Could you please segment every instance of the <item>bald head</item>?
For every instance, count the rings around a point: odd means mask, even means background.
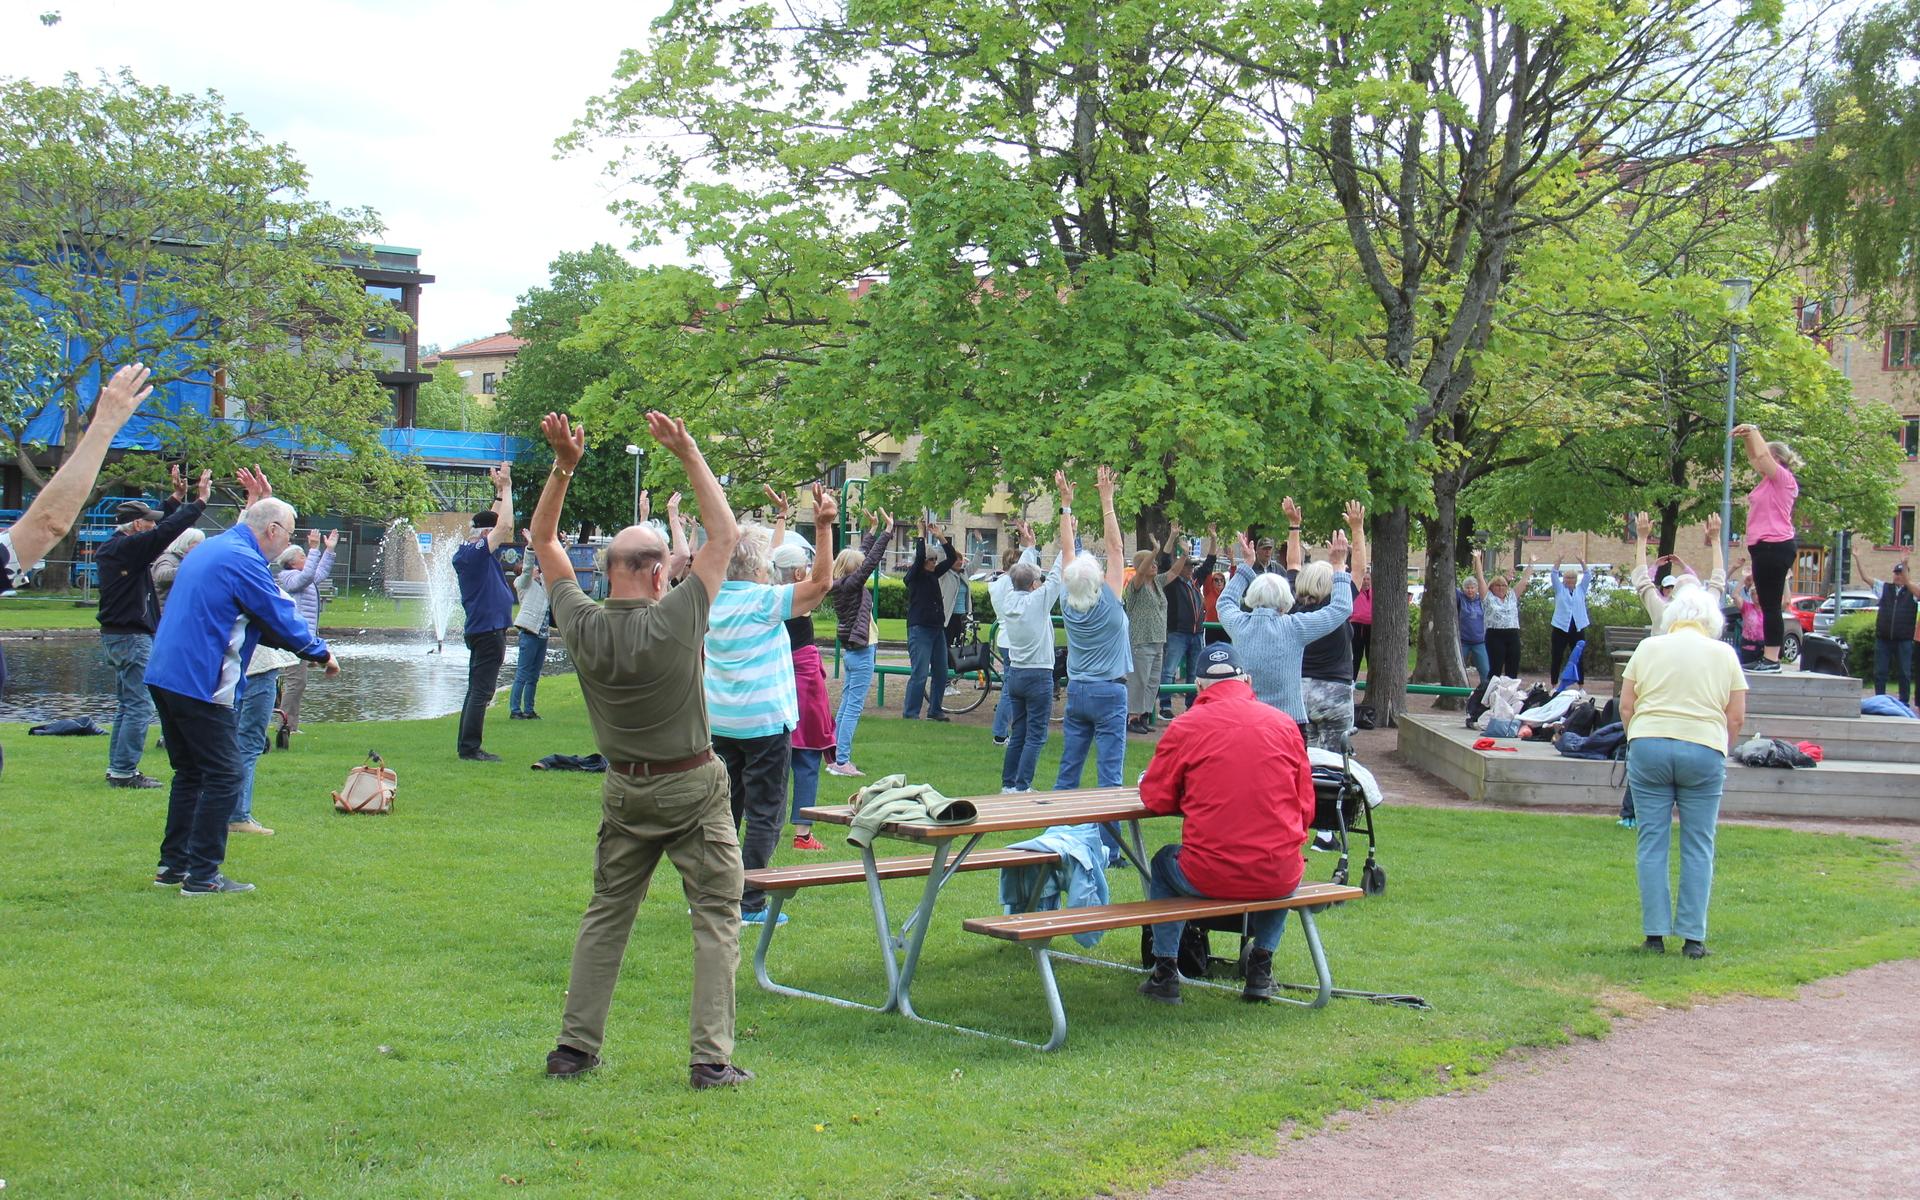
[[[605,553],[610,596],[660,596],[667,586],[668,545],[659,533],[648,526],[634,525],[622,530],[613,538]]]

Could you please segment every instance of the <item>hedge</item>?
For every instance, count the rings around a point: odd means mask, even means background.
[[[1828,632],[1844,642],[1847,648],[1848,673],[1864,682],[1870,682],[1873,676],[1875,651],[1877,614],[1853,613],[1839,618]]]
[[[903,619],[907,616],[906,586],[903,578],[883,574],[879,577],[878,618]],[[983,626],[989,624],[995,619],[988,593],[988,584],[982,581],[969,583],[977,619]]]

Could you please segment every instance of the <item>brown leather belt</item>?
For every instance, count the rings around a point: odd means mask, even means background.
[[[663,762],[628,762],[608,761],[607,771],[627,776],[646,777],[682,773],[696,768],[714,759],[713,751],[709,747],[692,756],[678,760]]]

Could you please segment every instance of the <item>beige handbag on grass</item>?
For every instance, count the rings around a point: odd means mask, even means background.
[[[385,768],[379,755],[370,750],[367,763],[351,768],[341,789],[331,794],[335,809],[342,813],[387,814],[391,812],[397,788],[397,775],[393,770]]]

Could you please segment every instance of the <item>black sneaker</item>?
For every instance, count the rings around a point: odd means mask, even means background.
[[[1141,994],[1155,1001],[1172,1005],[1179,1005],[1183,1003],[1176,960],[1172,958],[1156,958],[1153,971],[1138,989]]]
[[[1003,735],[994,735],[992,740],[994,745],[999,746],[1004,746],[1008,744],[1009,738]]]
[[[1683,946],[1683,955],[1690,959],[1700,959],[1708,956],[1709,952],[1702,940],[1686,939]]]
[[[1779,661],[1774,661],[1762,659],[1747,667],[1747,673],[1778,673],[1783,669]]]
[[[944,712],[936,711],[929,714],[927,719],[932,721],[946,723],[952,719]]]
[[[1160,719],[1170,721],[1174,719],[1176,714],[1170,706],[1163,706],[1158,709],[1158,715]]]
[[[212,880],[201,882],[187,880],[182,884],[181,895],[188,896],[247,893],[255,890],[255,885],[232,880],[221,873],[216,873]]]
[[[1650,935],[1645,938],[1640,948],[1643,952],[1655,954],[1664,954],[1666,950],[1664,936]]]
[[[467,754],[462,754],[458,756],[464,761],[489,763],[503,761],[499,756],[482,750]]]
[[[143,789],[152,789],[164,786],[161,781],[147,776],[142,773],[137,772],[130,776],[115,776],[108,773],[106,780],[108,786],[116,788]]]
[[[559,1044],[546,1058],[546,1072],[549,1077],[568,1078],[576,1077],[598,1067],[601,1060],[596,1056],[564,1044]]]
[[[526,715],[518,712],[510,712],[510,720],[522,720],[526,719]]]
[[[1253,948],[1249,953],[1242,998],[1249,1002],[1265,1002],[1273,996],[1276,990],[1272,975],[1272,952]]]
[[[523,714],[523,718],[529,720],[539,720],[544,719],[535,711],[530,710]]]
[[[754,1077],[752,1072],[731,1064],[701,1064],[692,1064],[690,1071],[690,1086],[696,1090],[736,1086],[751,1081]]]
[[[152,880],[155,887],[179,887],[187,881],[186,873],[182,871],[159,869]]]

